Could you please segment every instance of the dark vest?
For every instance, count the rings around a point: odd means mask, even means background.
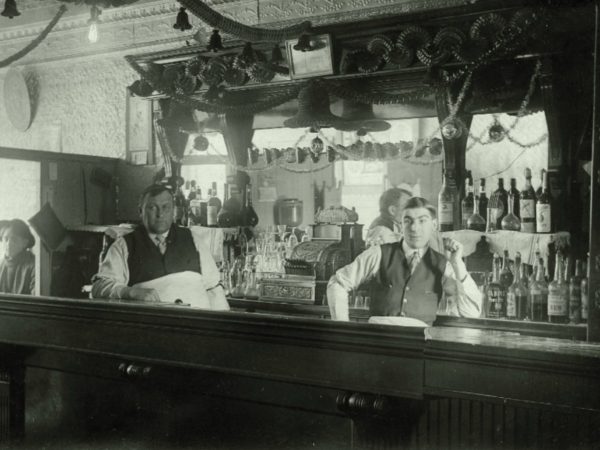
[[[165,275],[186,271],[193,271],[201,273],[199,255],[194,244],[193,238],[190,230],[172,225],[167,238],[167,248],[165,254],[161,254],[157,246],[150,238],[145,228],[141,226],[131,233],[124,236],[128,251],[129,286],[142,282],[152,280]]]
[[[370,307],[370,314],[374,316],[404,316],[419,319],[431,326],[435,319],[438,305],[443,293],[442,278],[446,267],[447,261],[443,255],[429,248],[422,257],[420,262],[412,275],[400,242],[381,245],[381,261],[380,268],[374,280],[374,287]]]

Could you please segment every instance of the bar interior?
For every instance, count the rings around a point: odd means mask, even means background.
[[[510,0],[379,1],[193,0],[6,0],[0,18],[0,79],[3,83],[0,128],[0,447],[31,449],[212,448],[235,449],[487,449],[491,448],[590,449],[600,446],[600,27],[600,1]]]

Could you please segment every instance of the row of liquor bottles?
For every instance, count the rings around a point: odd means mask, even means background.
[[[457,222],[456,218],[460,216],[461,229],[469,229],[483,232],[501,229],[531,233],[549,233],[554,231],[552,221],[552,199],[548,186],[547,172],[543,169],[541,175],[542,183],[536,192],[531,183],[531,171],[528,167],[525,171],[525,186],[520,192],[517,188],[517,182],[516,178],[511,178],[508,192],[504,187],[504,178],[498,178],[498,185],[496,190],[491,194],[489,200],[486,194],[486,180],[482,178],[479,185],[479,191],[475,192],[471,171],[467,172],[465,183],[465,197],[459,202],[459,193],[453,180],[444,170],[442,187],[438,196],[438,220],[441,231],[453,231]]]
[[[201,189],[196,186],[196,181],[192,180],[183,187],[179,182],[174,197],[174,222],[181,226],[199,225],[209,227],[220,227],[224,228],[242,226],[252,227],[258,225],[258,216],[252,206],[251,185],[247,184],[244,188],[241,200],[236,186],[228,183],[223,184],[225,196],[223,201],[219,198],[217,190],[217,183],[212,181],[212,188],[208,190],[208,195],[203,198]]]
[[[512,271],[509,264],[508,251],[505,251],[503,260],[498,254],[494,254],[492,280],[484,288],[485,315],[490,318],[521,320],[528,320],[540,322],[565,323],[578,323],[587,321],[588,313],[588,280],[584,261],[575,260],[574,273],[572,268],[571,259],[563,257],[560,253],[556,253],[556,262],[553,280],[549,282],[546,277],[546,272],[543,259],[537,255],[537,261],[531,273],[527,273],[527,265],[522,264],[520,252],[516,254]]]

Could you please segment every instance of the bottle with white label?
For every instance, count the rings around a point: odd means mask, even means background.
[[[444,169],[443,174],[443,184],[438,196],[438,222],[440,231],[454,231],[454,209],[457,196],[457,192],[456,187],[453,182],[448,180],[447,172]]]
[[[589,274],[588,269],[589,271],[589,254],[587,263],[584,262],[583,274],[585,274],[581,280],[581,322],[587,322],[588,318],[589,293],[589,286],[588,282]]]
[[[541,233],[550,233],[552,230],[551,216],[552,200],[548,187],[547,172],[544,172],[542,182],[542,191],[540,196],[538,197],[536,205],[536,232]]]
[[[556,254],[555,273],[554,279],[548,286],[548,313],[549,321],[553,323],[568,323],[568,288],[563,277],[563,259],[559,253]]]
[[[535,213],[536,195],[531,183],[531,170],[527,167],[525,170],[525,187],[520,194],[520,207],[521,229],[522,232],[535,233],[536,229],[536,218]]]

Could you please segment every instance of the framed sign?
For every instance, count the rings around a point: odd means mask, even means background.
[[[292,79],[306,78],[333,74],[332,52],[331,39],[329,33],[310,37],[310,46],[312,49],[308,51],[297,50],[298,45],[298,40],[295,39],[286,41],[286,52],[290,71],[290,75]]]
[[[139,165],[154,164],[154,144],[152,118],[153,113],[151,100],[146,99],[134,96],[133,97],[127,89],[126,94],[126,158],[129,163]]]

